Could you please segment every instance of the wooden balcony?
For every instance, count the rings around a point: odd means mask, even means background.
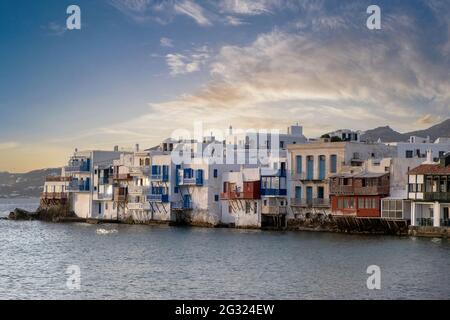
[[[338,185],[330,184],[330,194],[333,195],[388,195],[390,190],[389,185],[385,185],[369,186],[362,187],[350,185]]]
[[[61,200],[66,199],[68,198],[68,194],[63,192],[42,192],[40,195],[41,199],[48,199]]]
[[[112,180],[124,180],[129,181],[127,180],[132,180],[132,176],[131,175],[127,173],[128,174],[124,174],[114,173],[111,177]]]
[[[113,197],[114,201],[123,202],[127,200],[127,188],[123,187],[116,187],[114,188]]]

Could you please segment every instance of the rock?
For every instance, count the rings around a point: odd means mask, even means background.
[[[11,220],[33,220],[38,219],[38,214],[33,212],[30,212],[22,209],[16,208],[14,211],[9,214],[8,219]]]

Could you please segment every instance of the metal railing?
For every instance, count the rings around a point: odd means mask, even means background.
[[[305,199],[291,198],[290,203],[292,206],[309,207],[330,207],[330,199],[321,198]]]

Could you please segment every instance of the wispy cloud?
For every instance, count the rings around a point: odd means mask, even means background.
[[[195,20],[199,25],[203,26],[207,26],[212,25],[211,21],[206,17],[204,9],[199,5],[192,1],[186,0],[183,1],[178,3],[175,3],[174,7],[175,11],[179,14],[185,15]]]
[[[46,25],[47,26],[42,26],[42,29],[46,31],[47,35],[54,36],[62,36],[67,30],[66,26],[55,22],[51,22]]]
[[[323,12],[323,17],[319,19],[316,14],[305,19],[305,32],[278,29],[258,36],[254,42],[246,46],[224,45],[210,64],[211,81],[197,92],[183,95],[174,100],[151,105],[155,114],[159,110],[179,112],[184,109],[203,120],[209,114],[207,121],[261,124],[267,123],[266,118],[282,123],[294,119],[306,122],[311,132],[318,133],[325,126],[365,128],[388,123],[395,123],[399,129],[411,130],[411,123],[424,124],[435,122],[440,117],[448,117],[450,110],[450,76],[447,72],[450,68],[450,60],[440,48],[449,40],[444,37],[438,41],[428,42],[434,29],[417,31],[417,22],[414,18],[402,19],[399,11],[386,16],[383,25],[386,31],[381,34],[369,33],[364,27],[356,26],[351,17],[363,7],[348,7],[349,12],[337,19],[336,14]],[[417,123],[417,116],[426,112]],[[184,70],[185,64],[181,64],[179,69]]]
[[[172,39],[164,37],[163,36],[160,40],[160,45],[163,47],[173,47],[173,43]]]
[[[210,51],[207,46],[204,46],[188,51],[182,54],[180,53],[171,53],[166,55],[166,62],[170,70],[170,74],[173,76],[191,73],[195,72],[200,70],[201,66],[205,65],[207,61],[210,57]]]
[[[244,15],[258,15],[263,14],[270,13],[272,7],[276,4],[278,4],[278,1],[270,0],[223,0],[219,2],[222,10],[226,12]]]
[[[19,144],[15,142],[0,142],[0,150],[4,150],[13,149],[19,147]]]

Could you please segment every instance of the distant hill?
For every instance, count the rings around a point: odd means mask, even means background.
[[[450,137],[450,118],[444,121],[427,129],[423,130],[413,131],[405,133],[400,133],[394,130],[388,126],[380,127],[374,129],[368,130],[361,136],[361,140],[366,141],[378,141],[379,138],[383,142],[396,142],[407,141],[410,136],[418,136],[426,138],[428,135],[432,142],[439,137]]]
[[[18,173],[0,172],[0,198],[7,198],[30,197],[38,197],[43,188],[44,183],[47,176],[56,176],[61,174],[61,168],[50,168],[48,169],[36,170],[26,173]]]
[[[425,137],[430,136],[431,140],[434,140],[440,137],[450,137],[450,119],[448,119],[444,121],[425,130],[413,131],[405,134],[409,136],[415,135],[416,136]]]
[[[378,127],[374,129],[368,130],[361,136],[361,140],[366,141],[377,141],[380,139],[384,142],[392,142],[405,141],[409,138],[407,136],[398,132],[394,130],[388,126],[383,126],[385,127]]]

